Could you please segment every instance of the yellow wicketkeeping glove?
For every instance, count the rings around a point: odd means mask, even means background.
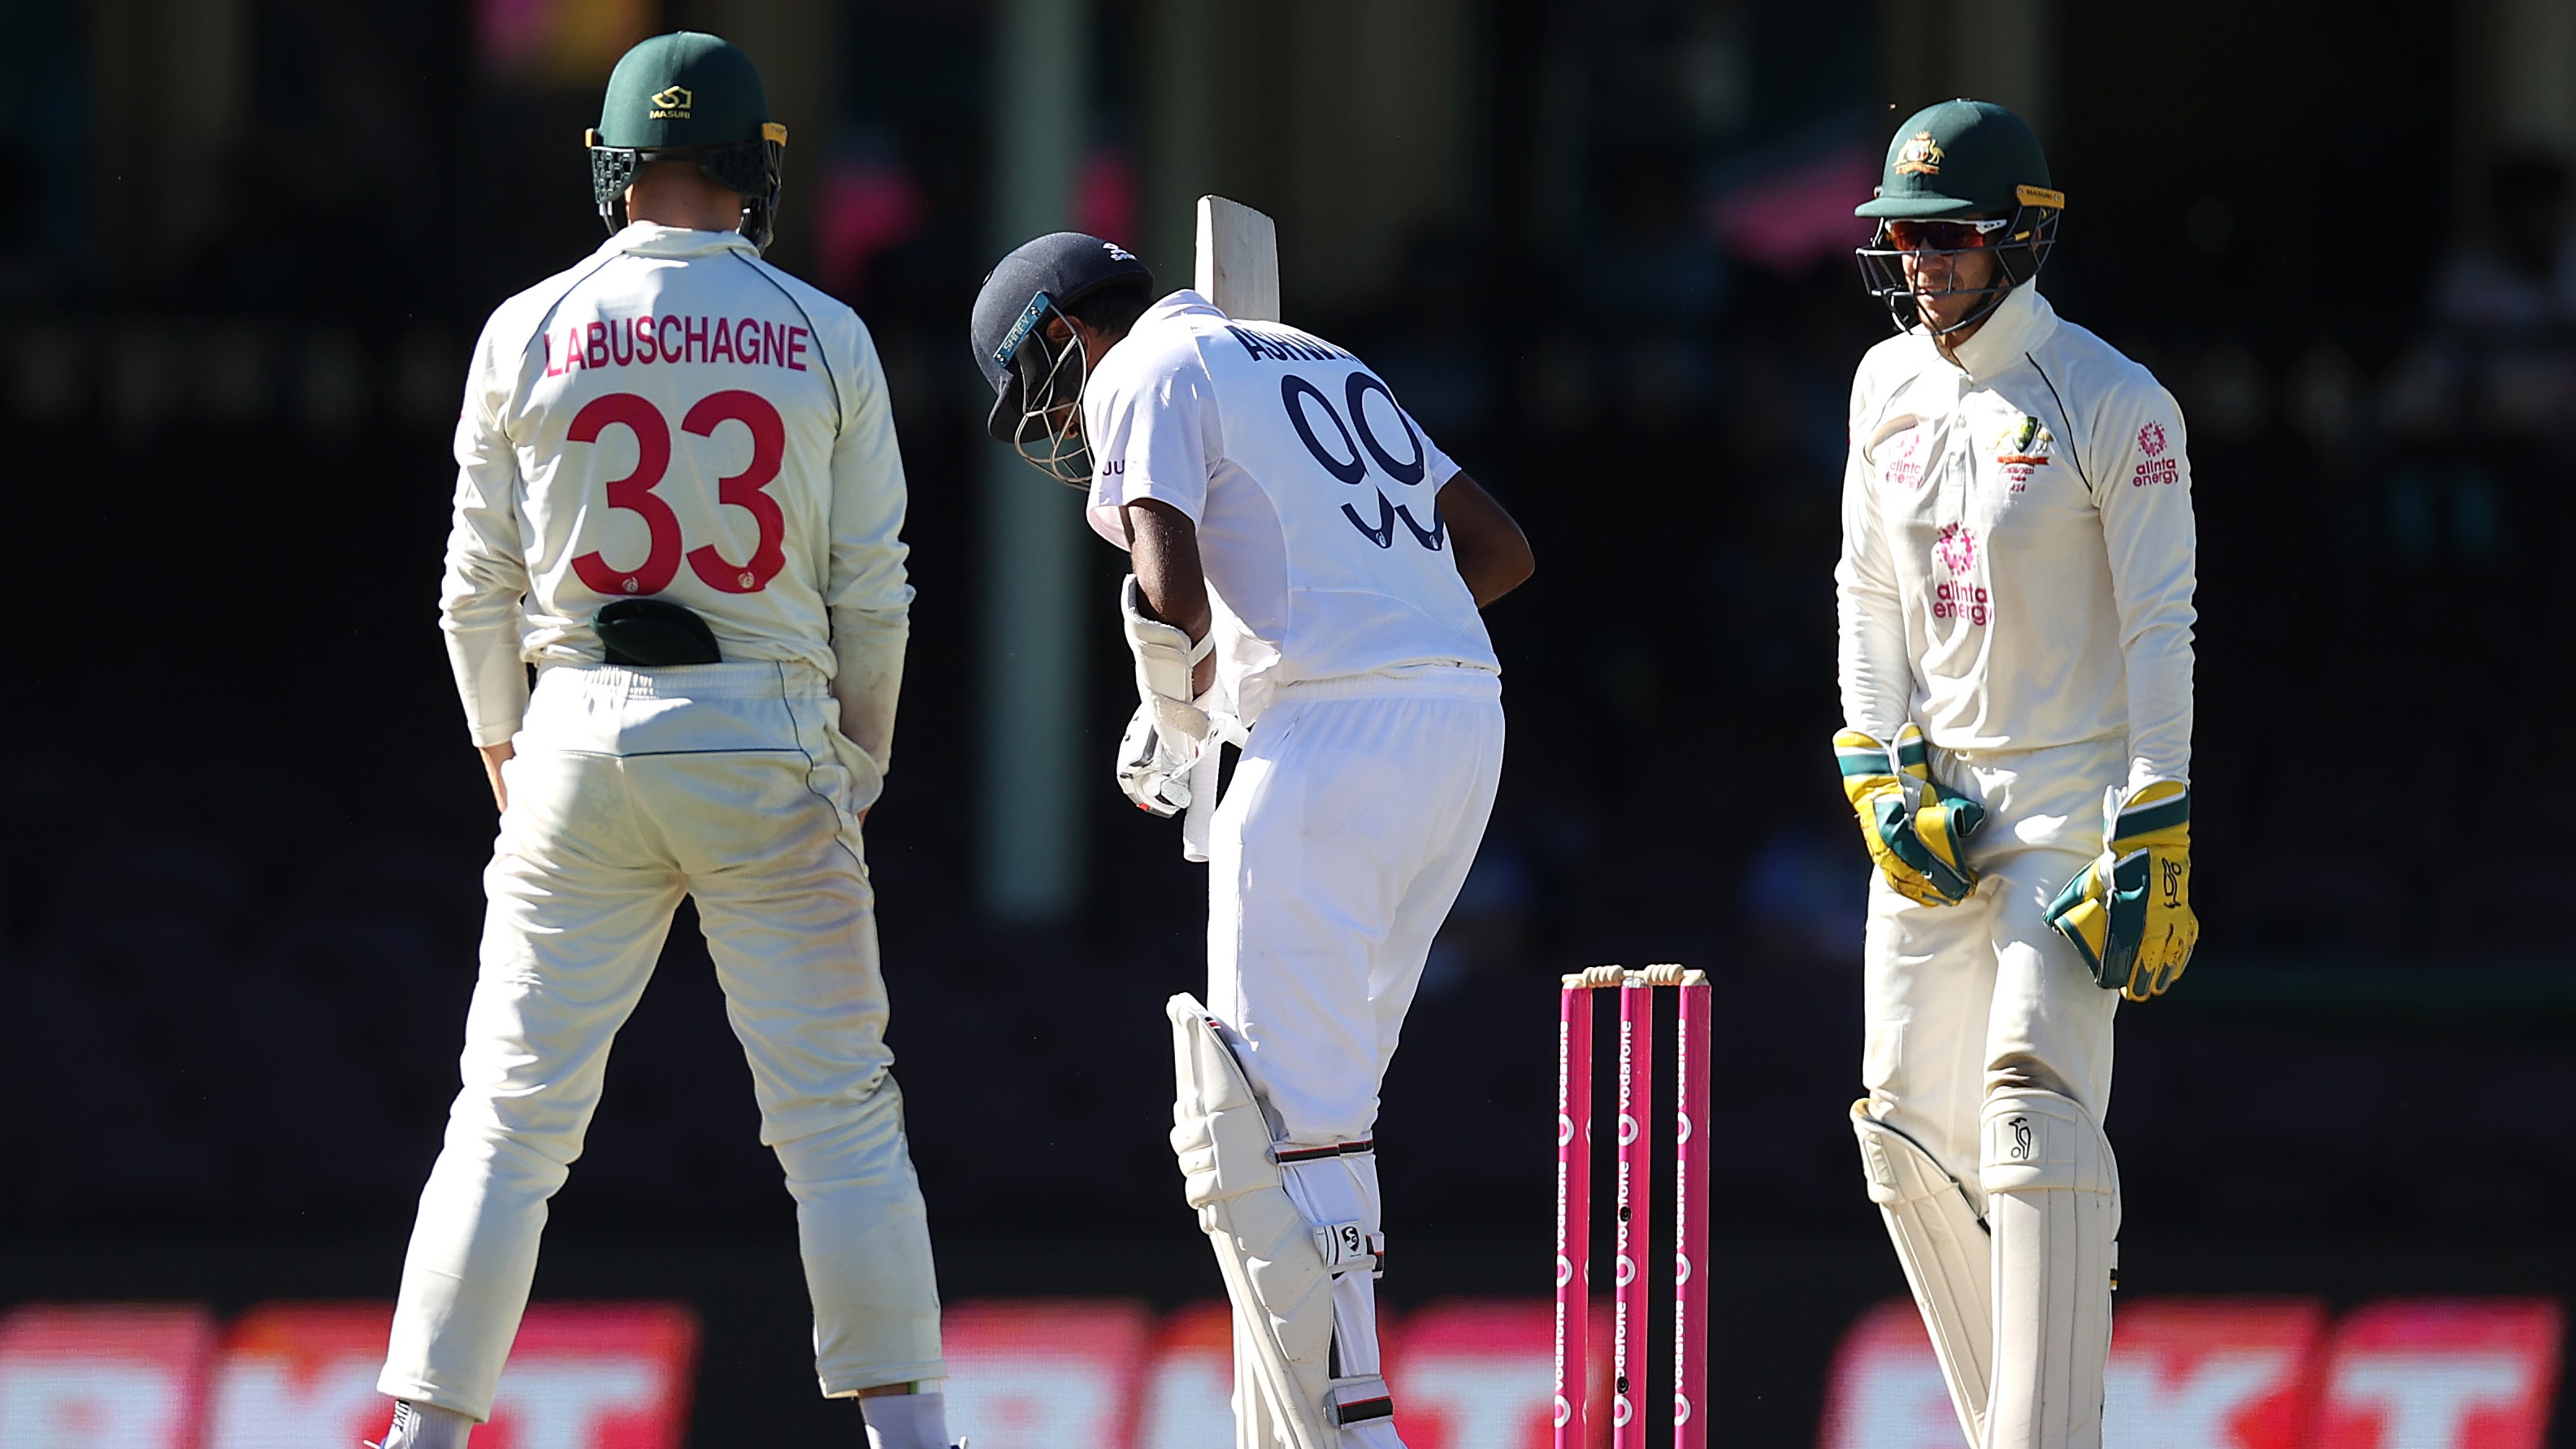
[[[2046,911],[2048,923],[2073,943],[2100,984],[2138,1002],[2166,991],[2183,974],[2196,945],[2199,927],[2189,899],[2189,793],[2183,784],[2159,780],[2126,793],[2116,788],[2106,793],[2105,849],[2100,857],[2066,884]]]
[[[1900,728],[1892,745],[1860,730],[1846,729],[1834,736],[1844,791],[1856,812],[1869,853],[1892,887],[1907,898],[1928,906],[1956,904],[1972,891],[1978,878],[1964,860],[1964,842],[1984,821],[1981,805],[1938,784],[1930,774],[1924,737],[1911,721]]]

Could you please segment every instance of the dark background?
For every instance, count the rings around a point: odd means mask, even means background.
[[[2124,1012],[2116,1106],[2129,1289],[2576,1290],[2565,1238],[2576,1138],[2556,1127],[2576,1009],[2557,897],[2576,858],[2551,799],[2570,606],[2550,563],[2569,535],[2570,310],[2547,118],[2576,104],[2509,85],[2528,5],[2270,3],[1965,9],[1944,27],[1911,12],[1647,0],[1411,4],[1395,81],[1353,80],[1357,9],[1320,4],[1293,22],[1222,4],[1224,34],[1281,41],[1237,66],[1211,171],[1169,165],[1168,3],[1097,0],[1076,221],[1129,237],[1175,286],[1189,274],[1173,203],[1216,188],[1280,215],[1290,315],[1360,352],[1528,529],[1540,574],[1488,616],[1507,669],[1513,739],[1501,804],[1387,1082],[1382,1171],[1404,1266],[1387,1295],[1544,1291],[1552,977],[1592,961],[1685,960],[1719,979],[1716,1201],[1742,1422],[1788,1442],[1808,1432],[1832,1335],[1860,1304],[1902,1289],[1851,1162],[1863,859],[1835,785],[1831,573],[1849,372],[1888,321],[1853,276],[1860,224],[1783,251],[1748,242],[1744,220],[1796,210],[1801,179],[1869,173],[1896,117],[1971,87],[2033,114],[2071,206],[2043,285],[2060,310],[2156,369],[2190,419],[2201,541],[2195,893],[2205,945],[2176,994]],[[387,1295],[453,1082],[492,820],[434,624],[464,348],[494,303],[597,245],[577,135],[629,33],[753,20],[714,0],[381,0],[0,0],[0,415],[11,498],[0,795],[0,1297]],[[996,29],[1026,8],[876,0],[766,6],[760,34],[809,38],[771,77],[798,108],[778,260],[852,301],[885,352],[911,481],[915,627],[897,771],[868,828],[912,1132],[952,1295],[1130,1291],[1167,1303],[1218,1291],[1171,1178],[1162,997],[1199,986],[1204,877],[1106,782],[1129,685],[1108,614],[1086,615],[1082,905],[1053,919],[1001,921],[976,886],[982,410],[964,319],[989,261]],[[685,912],[550,1233],[540,1293],[689,1293],[712,1323],[705,1400],[789,1443],[809,1416],[790,1212]],[[519,13],[561,14],[534,51],[494,28]],[[1082,600],[1106,600],[1118,556],[1090,549]]]

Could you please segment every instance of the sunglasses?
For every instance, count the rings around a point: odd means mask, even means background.
[[[1957,220],[1927,220],[1899,219],[1886,222],[1883,235],[1889,249],[1902,252],[1940,252],[1959,251],[1987,246],[1989,236],[2010,224],[2008,218]]]

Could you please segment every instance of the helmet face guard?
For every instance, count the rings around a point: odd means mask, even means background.
[[[1887,306],[1894,328],[1901,333],[1922,325],[1934,338],[1945,337],[1982,323],[2014,289],[2036,278],[2054,247],[2064,202],[2063,195],[2043,187],[2019,187],[2019,203],[2008,219],[1994,223],[2002,236],[1980,245],[1947,249],[1899,247],[1891,236],[1891,228],[1917,218],[1881,218],[1869,244],[1854,250],[1865,288]],[[1973,288],[1954,287],[1933,291],[1918,290],[1906,276],[1906,259],[1936,257],[1949,259],[1955,280],[1959,258],[1981,254],[1995,259],[1997,276],[1988,286]],[[1937,326],[1921,305],[1924,301],[1952,297],[1975,297],[1980,300],[1955,323]],[[1921,217],[1925,221],[1967,221],[1968,217]]]
[[[994,362],[1010,370],[1012,380],[995,413],[1006,414],[1016,392],[1017,420],[1009,429],[1013,450],[1034,468],[1059,483],[1087,490],[1092,480],[1093,462],[1081,429],[1080,402],[1088,380],[1087,357],[1069,318],[1047,292],[1036,293],[993,354]],[[1049,343],[1047,323],[1063,319],[1067,337],[1061,346]]]
[[[1083,338],[1094,324],[1077,320],[1076,307],[1091,316],[1108,316],[1087,303],[1117,289],[1150,290],[1153,274],[1131,250],[1085,232],[1063,231],[1032,238],[1000,259],[978,288],[967,332],[972,357],[994,399],[984,422],[985,432],[1049,478],[1070,487],[1088,489],[1096,464],[1085,435],[1081,407],[1090,374]]]
[[[693,161],[712,181],[745,197],[742,219],[737,229],[764,253],[772,241],[782,182],[787,128],[778,122],[766,122],[759,139],[706,146],[665,148],[615,147],[603,144],[596,129],[585,132],[598,214],[611,235],[618,229],[616,207],[647,162],[667,160]]]

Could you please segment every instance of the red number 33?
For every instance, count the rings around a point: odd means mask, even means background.
[[[570,443],[596,443],[608,426],[624,426],[636,439],[638,458],[633,471],[604,485],[608,506],[640,515],[648,530],[648,550],[642,564],[629,568],[613,565],[596,549],[573,559],[574,572],[586,586],[602,594],[656,594],[668,587],[677,575],[684,548],[681,524],[669,504],[654,492],[668,470],[673,444],[667,418],[651,402],[633,393],[612,393],[593,399],[577,412],[567,435]],[[783,568],[785,519],[779,504],[764,491],[779,473],[784,453],[784,423],[774,405],[757,393],[731,389],[709,395],[691,407],[681,423],[684,432],[710,438],[726,421],[743,423],[751,436],[752,456],[743,471],[718,480],[718,501],[750,512],[758,531],[751,558],[739,564],[728,561],[712,543],[686,550],[685,557],[695,575],[710,588],[726,593],[758,593]]]

